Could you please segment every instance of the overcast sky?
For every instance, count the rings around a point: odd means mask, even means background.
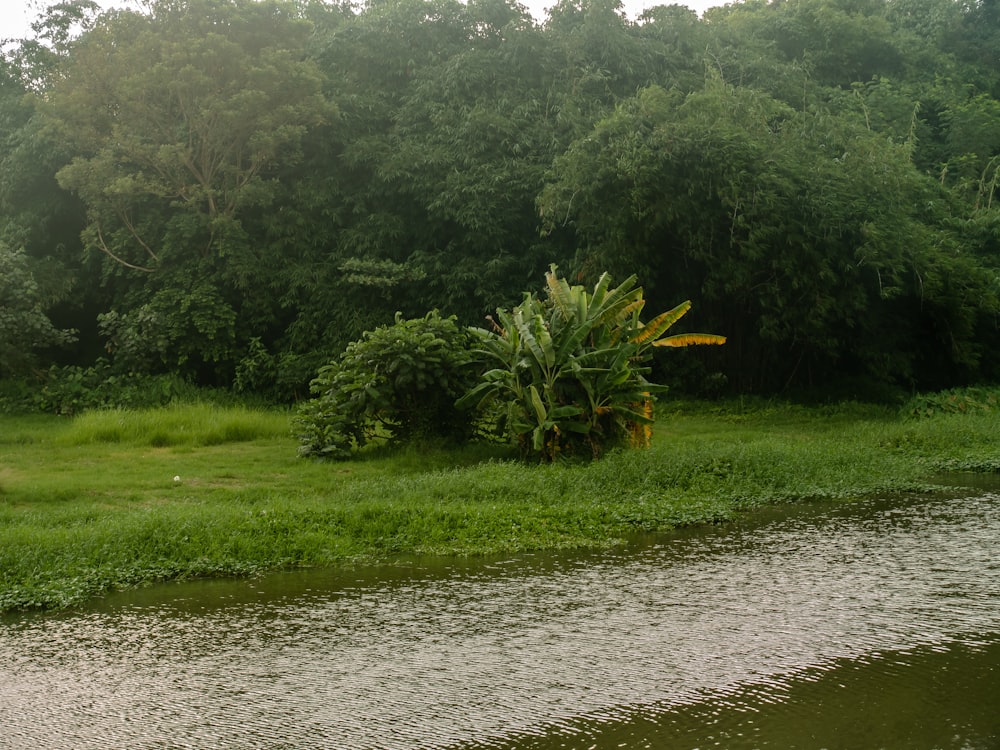
[[[30,25],[45,8],[57,0],[0,0],[0,39],[17,39],[31,36]],[[705,8],[723,4],[723,0],[624,0],[624,5],[629,16],[634,17],[648,7],[675,2],[686,5],[700,12]],[[544,9],[554,4],[558,0],[521,0],[537,18],[544,15]],[[127,0],[97,0],[102,7],[121,7],[127,4]]]
[[[44,9],[59,0],[0,0],[0,39],[17,39],[31,36],[30,25]],[[114,0],[96,0],[103,7],[121,6],[125,4]]]

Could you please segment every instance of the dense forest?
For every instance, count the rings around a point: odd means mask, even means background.
[[[0,378],[33,387],[83,368],[111,377],[163,374],[287,401],[303,395],[318,369],[367,329],[434,309],[472,326],[539,287],[551,263],[582,283],[636,273],[653,310],[692,300],[691,327],[727,336],[727,346],[658,354],[660,378],[699,394],[766,393],[821,387],[855,395],[889,389],[926,390],[1000,379],[1000,6],[998,0],[749,0],[697,14],[679,5],[659,6],[630,21],[615,0],[560,0],[539,23],[513,0],[371,0],[362,7],[311,0],[146,0],[142,10],[101,11],[89,0],[56,4],[37,19],[33,38],[5,42],[0,73]]]

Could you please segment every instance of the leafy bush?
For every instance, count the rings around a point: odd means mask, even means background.
[[[144,408],[162,406],[179,400],[200,401],[220,394],[195,387],[176,375],[148,375],[132,373],[123,374],[115,372],[105,360],[100,360],[92,367],[64,366],[52,366],[35,380],[9,380],[0,382],[0,413],[47,413],[70,416],[94,409],[123,408]]]
[[[290,352],[270,353],[259,337],[253,337],[248,344],[246,353],[236,366],[232,390],[245,397],[256,397],[274,404],[290,404],[301,399],[308,392],[308,384],[315,375],[319,366],[328,359],[319,352],[311,352],[307,354],[297,354]]]
[[[666,331],[691,308],[688,301],[644,324],[639,319],[646,301],[634,275],[611,289],[609,274],[602,275],[591,293],[557,276],[554,264],[546,275],[546,299],[526,294],[522,303],[511,311],[498,309],[493,331],[480,330],[477,354],[486,369],[482,381],[459,401],[460,406],[493,410],[498,430],[518,443],[523,455],[549,461],[566,452],[596,458],[612,445],[630,442],[636,446],[648,444],[654,394],[666,389],[647,380],[652,347],[724,343],[724,337],[706,334],[682,334],[665,336]]]
[[[468,417],[455,407],[455,402],[476,380],[470,352],[472,340],[470,331],[458,326],[454,317],[444,318],[434,311],[421,318],[404,320],[398,312],[394,326],[380,326],[349,345],[339,360],[322,368],[311,384],[311,391],[316,397],[300,406],[295,422],[299,434],[301,455],[344,458],[373,439],[382,439],[396,443],[427,438],[463,439],[472,435],[473,427]]]
[[[1000,407],[1000,388],[968,387],[926,394],[920,394],[912,398],[904,408],[904,415],[912,417],[928,417],[940,414],[968,414],[996,412]]]

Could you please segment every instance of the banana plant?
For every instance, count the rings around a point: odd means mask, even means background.
[[[560,277],[554,264],[546,275],[545,298],[526,293],[521,304],[510,311],[498,309],[490,330],[476,329],[479,345],[476,352],[485,369],[481,381],[457,402],[461,408],[476,408],[494,415],[497,430],[518,442],[524,454],[549,461],[566,452],[597,457],[610,446],[625,442],[640,444],[648,441],[654,395],[666,388],[648,381],[651,347],[725,343],[725,337],[708,334],[666,335],[667,330],[691,308],[689,300],[643,324],[640,316],[646,301],[634,275],[612,288],[610,275],[604,273],[590,292]]]

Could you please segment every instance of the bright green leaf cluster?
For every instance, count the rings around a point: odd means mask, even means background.
[[[511,311],[498,309],[493,331],[479,330],[479,356],[488,368],[481,382],[459,401],[459,405],[493,412],[498,431],[516,441],[524,456],[550,461],[565,453],[597,458],[610,446],[626,443],[647,444],[654,394],[666,389],[647,380],[652,345],[684,346],[693,343],[724,343],[724,337],[702,334],[665,337],[666,330],[691,307],[688,301],[644,325],[640,318],[646,300],[634,274],[612,289],[610,275],[603,274],[591,292],[558,276],[555,264],[546,275],[546,299],[527,293],[522,303]]]
[[[296,424],[300,435],[300,455],[346,459],[353,450],[377,438],[398,442],[430,438],[468,438],[472,428],[467,418],[455,406],[455,402],[474,382],[469,332],[458,325],[454,317],[443,318],[433,310],[423,318],[404,319],[397,313],[395,325],[376,328],[348,346],[339,360],[322,368],[310,387],[316,398],[300,406]]]

